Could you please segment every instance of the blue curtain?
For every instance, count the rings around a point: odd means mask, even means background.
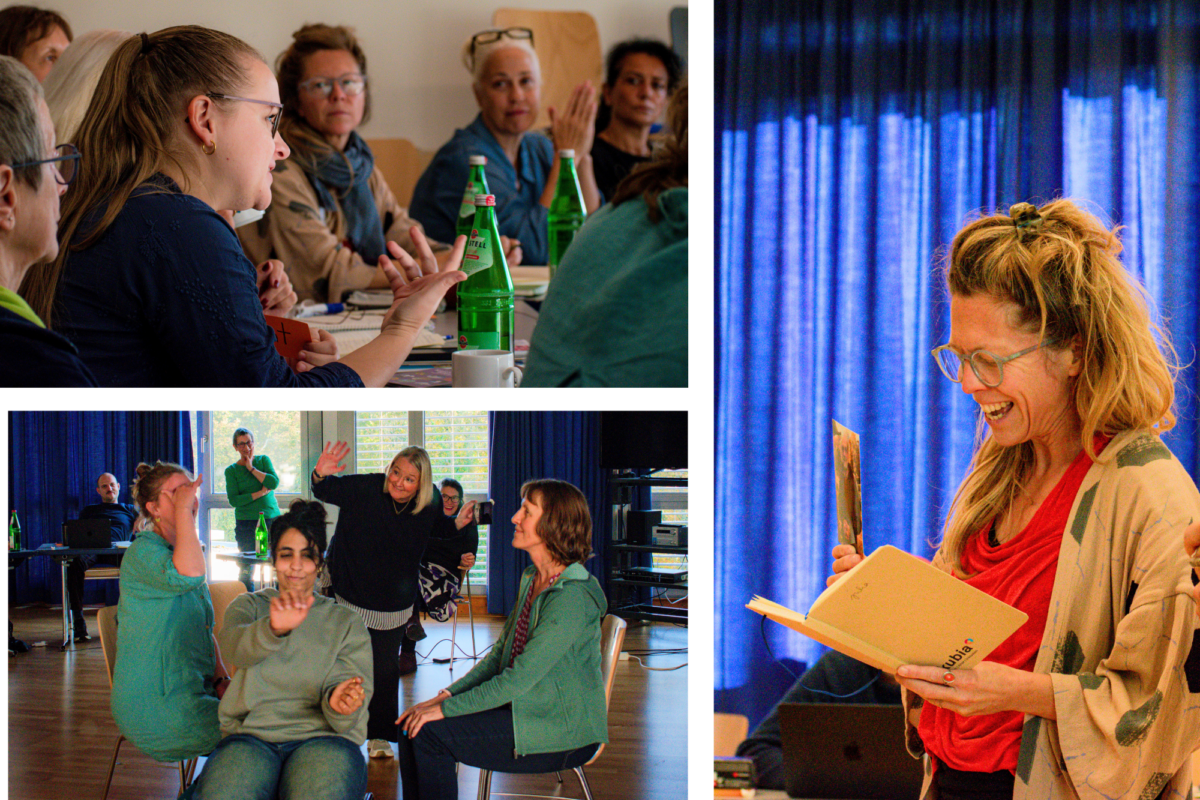
[[[61,541],[61,522],[77,517],[82,507],[100,501],[95,491],[96,477],[105,472],[113,473],[121,485],[120,502],[134,503],[130,492],[138,462],[173,461],[193,470],[192,444],[188,412],[12,412],[9,416],[9,498],[21,521],[25,548],[35,548],[44,543]],[[46,602],[56,604],[62,600],[59,566],[50,559],[38,557],[18,567],[10,583],[10,600],[14,603]],[[115,604],[118,595],[115,581],[99,581],[85,584],[85,603]]]
[[[587,499],[592,516],[594,556],[585,565],[607,591],[608,573],[608,544],[612,536],[606,473],[600,466],[600,414],[596,412],[490,412],[491,440],[490,493],[495,502],[494,523],[490,529],[488,548],[488,587],[487,604],[489,613],[507,615],[516,603],[521,572],[532,563],[525,553],[512,547],[512,526],[509,521],[520,506],[520,488],[527,480],[553,478],[570,482],[579,488]]]
[[[938,372],[928,351],[948,337],[948,302],[937,269],[946,247],[971,214],[1065,195],[1082,201],[1101,218],[1123,226],[1124,264],[1144,285],[1186,368],[1178,377],[1178,426],[1165,440],[1193,475],[1197,475],[1197,373],[1200,182],[1197,11],[1193,2],[1118,2],[1111,0],[823,2],[718,0],[716,11],[717,320],[716,325],[715,685],[717,708],[759,718],[792,678],[766,655],[757,617],[742,607],[756,593],[805,611],[823,587],[835,538],[830,418],[862,433],[864,516],[868,552],[887,542],[927,557],[974,446],[974,404]],[[777,657],[811,663],[823,649],[799,635],[768,624],[765,636]]]

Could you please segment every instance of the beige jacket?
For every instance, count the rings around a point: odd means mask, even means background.
[[[278,258],[285,265],[299,300],[311,299],[317,302],[340,301],[344,292],[368,286],[379,272],[378,265],[365,263],[361,257],[343,244],[346,226],[340,208],[331,212],[322,212],[315,191],[304,172],[290,159],[277,163],[272,186],[272,203],[261,221],[238,228],[238,234],[248,258],[256,265],[270,258]],[[415,252],[408,230],[413,226],[421,227],[397,201],[377,166],[368,181],[380,218],[385,227],[385,239],[395,241],[410,254]]]
[[[1200,743],[1200,652],[1192,653],[1198,611],[1191,595],[1191,571],[1183,547],[1183,528],[1200,517],[1200,495],[1189,475],[1156,435],[1131,431],[1117,436],[1087,472],[1075,501],[1063,536],[1046,627],[1034,672],[1051,675],[1057,721],[1026,715],[1013,800],[1119,799],[1156,800],[1166,787],[1165,797],[1188,797],[1192,752]],[[906,730],[910,753],[921,755],[924,746],[911,723]],[[937,800],[927,769],[922,800]],[[905,691],[906,712],[918,707],[922,699]],[[933,563],[949,571],[939,549]]]

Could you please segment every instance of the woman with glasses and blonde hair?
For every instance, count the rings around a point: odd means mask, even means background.
[[[447,289],[465,276],[451,269],[458,257],[448,259],[442,272],[418,233],[419,264],[406,253],[397,254],[405,275],[385,264],[394,298],[380,336],[340,360],[332,336],[318,331],[291,365],[275,350],[276,336],[264,315],[255,272],[221,210],[265,209],[271,201],[272,169],[290,153],[277,131],[282,107],[274,75],[255,50],[234,36],[197,26],[179,26],[125,40],[108,61],[78,132],[82,150],[104,155],[83,160],[77,185],[65,198],[59,230],[61,246],[57,259],[27,276],[24,289],[34,309],[75,343],[103,386],[382,386],[394,374]]]
[[[409,446],[394,456],[385,474],[338,475],[346,469],[342,462],[351,451],[347,443],[326,444],[310,476],[314,498],[340,507],[335,533],[328,547],[329,580],[335,600],[360,614],[370,633],[374,674],[374,692],[368,707],[367,733],[370,757],[392,757],[391,742],[397,741],[399,670],[398,658],[403,632],[419,593],[419,565],[429,539],[437,531],[440,536],[462,529],[474,521],[474,502],[467,503],[454,519],[443,515],[441,504],[433,502],[434,488],[428,454],[421,447]]]
[[[981,798],[1171,797],[1188,795],[1200,724],[1200,670],[1192,656],[1195,615],[1188,561],[1179,541],[1186,525],[1200,517],[1200,495],[1188,474],[1159,438],[1175,423],[1173,352],[1151,320],[1142,289],[1121,265],[1118,233],[1066,198],[1037,207],[1024,203],[968,224],[953,240],[947,263],[951,329],[949,342],[933,351],[939,365],[979,406],[981,436],[968,473],[954,496],[933,564],[1028,614],[1028,622],[973,670],[904,665],[896,674],[904,689],[910,752],[932,756],[922,798]],[[847,545],[838,545],[830,584],[862,559]]]
[[[400,744],[400,769],[405,800],[453,800],[458,797],[457,763],[498,771],[545,772],[568,770],[586,764],[607,739],[607,709],[601,669],[601,625],[608,604],[598,582],[583,565],[592,554],[592,526],[587,501],[580,490],[568,482],[550,479],[528,481],[521,489],[521,506],[513,517],[513,546],[527,553],[532,564],[522,574],[516,602],[494,646],[468,673],[432,698],[411,707],[397,720],[404,736]]]
[[[277,58],[276,69],[283,112],[279,132],[291,149],[291,155],[275,165],[271,205],[262,219],[238,230],[246,254],[255,262],[275,257],[286,264],[298,297],[319,302],[340,302],[351,289],[387,289],[389,282],[381,260],[396,246],[413,256],[419,254],[411,229],[421,227],[398,202],[375,163],[374,154],[356,130],[370,118],[371,102],[366,56],[351,28],[309,23],[293,33],[291,45]],[[440,264],[448,258],[452,247],[432,241],[428,242]]]
[[[519,240],[523,261],[534,264],[548,263],[548,210],[554,195],[560,168],[556,150],[574,149],[576,168],[589,215],[602,203],[592,165],[591,153],[597,107],[595,88],[587,81],[576,87],[565,109],[550,108],[550,139],[531,130],[540,109],[541,72],[530,29],[512,28],[503,30],[488,30],[475,34],[463,45],[463,62],[473,78],[473,90],[481,112],[467,128],[457,130],[451,140],[440,149],[415,186],[411,210],[432,236],[446,240],[453,237],[468,178],[470,156],[485,156],[488,188],[496,200],[496,215],[500,234]]]
[[[197,493],[203,478],[194,479],[177,463],[138,464],[133,492],[144,526],[122,558],[118,612],[118,655],[114,669],[111,709],[119,729],[137,748],[158,761],[180,761],[211,752],[220,738],[217,712],[219,700],[229,681],[214,638],[214,611],[205,578],[206,563],[196,529]]]
[[[79,155],[72,144],[55,147],[55,132],[41,86],[25,66],[10,56],[0,56],[0,353],[0,386],[96,386],[96,379],[80,359],[74,345],[61,335],[47,330],[41,318],[17,292],[27,272],[36,263],[54,258],[59,249],[55,231],[61,196],[75,173]]]

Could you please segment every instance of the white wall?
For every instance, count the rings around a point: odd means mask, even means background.
[[[34,0],[35,4],[57,10],[68,19],[76,35],[99,27],[151,32],[178,24],[198,24],[232,33],[259,49],[271,64],[291,40],[291,33],[307,21],[355,26],[367,56],[372,85],[373,119],[359,131],[367,138],[405,137],[422,149],[435,150],[459,127],[465,126],[477,112],[468,75],[460,60],[461,44],[474,32],[490,27],[492,10],[500,6],[589,11],[596,19],[604,52],[617,42],[636,35],[651,36],[670,44],[668,17],[671,6],[687,5],[687,0],[613,0],[563,7],[552,0],[496,0],[495,5],[471,0],[426,0],[400,1],[349,0],[339,3],[322,0],[204,0],[153,2],[142,0]]]

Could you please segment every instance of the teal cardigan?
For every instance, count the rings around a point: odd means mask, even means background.
[[[225,469],[226,490],[229,503],[234,507],[236,520],[255,520],[262,511],[268,521],[281,514],[273,492],[280,483],[269,456],[257,455],[252,458],[252,466],[264,473],[265,477],[261,484],[249,471],[236,462]],[[253,500],[251,495],[263,488],[273,490],[259,498]]]
[[[532,565],[522,575],[517,601],[493,649],[465,676],[447,688],[452,696],[443,701],[442,712],[447,717],[476,713],[511,703],[516,755],[572,750],[592,743],[607,743],[607,709],[600,662],[601,622],[608,604],[598,583],[579,562],[568,566],[555,584],[535,598],[531,609],[527,642],[524,650],[510,667],[516,622],[537,572]]]

